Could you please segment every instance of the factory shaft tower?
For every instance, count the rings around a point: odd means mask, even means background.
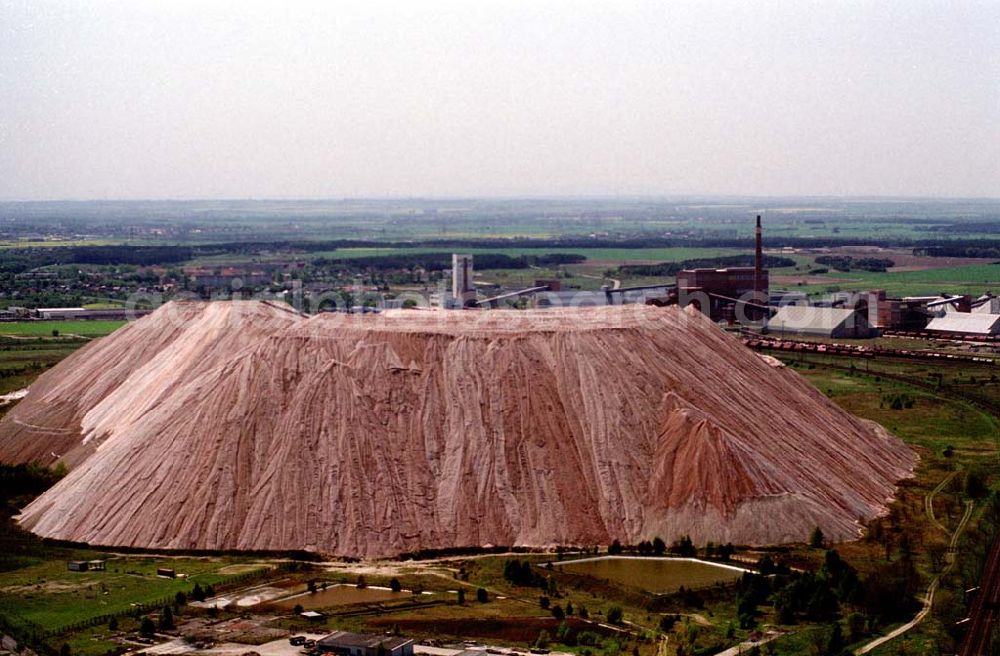
[[[761,216],[757,214],[756,219],[755,237],[756,241],[754,271],[754,301],[761,302],[765,300],[765,295],[763,277],[762,227],[761,224]]]

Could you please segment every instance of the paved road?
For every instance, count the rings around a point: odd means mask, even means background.
[[[753,647],[762,645],[787,634],[783,632],[769,632],[759,640],[753,640],[744,642],[722,651],[716,653],[715,656],[739,656],[748,653]]]

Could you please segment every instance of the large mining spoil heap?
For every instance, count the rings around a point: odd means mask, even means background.
[[[186,549],[315,550],[326,554],[375,557],[417,549],[480,545],[601,544],[689,534],[697,542],[760,544],[805,540],[816,525],[835,540],[857,537],[859,520],[883,513],[897,481],[911,473],[916,455],[883,428],[845,413],[793,372],[752,352],[696,312],[643,306],[533,311],[454,312],[392,311],[379,315],[324,314],[306,317],[281,304],[248,302],[175,302],[79,350],[36,381],[25,398],[0,421],[0,461],[66,462],[71,472],[22,511],[20,523],[38,535],[99,545]]]

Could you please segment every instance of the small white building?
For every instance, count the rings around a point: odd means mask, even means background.
[[[66,308],[39,308],[35,310],[37,318],[48,320],[66,320],[84,317],[90,311],[81,307],[68,307]]]

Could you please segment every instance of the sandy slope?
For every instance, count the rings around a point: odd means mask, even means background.
[[[39,379],[28,396],[0,422],[0,459],[51,459],[54,451],[75,466],[64,480],[25,509],[21,522],[40,535],[104,544],[172,548],[312,549],[334,554],[377,556],[423,547],[485,544],[602,543],[691,534],[696,542],[767,543],[805,539],[816,524],[834,538],[855,536],[857,519],[881,513],[896,481],[910,473],[915,454],[880,428],[844,413],[791,371],[774,367],[697,314],[642,306],[532,312],[390,312],[378,317],[336,314],[302,317],[276,304],[176,303],[90,345]]]

